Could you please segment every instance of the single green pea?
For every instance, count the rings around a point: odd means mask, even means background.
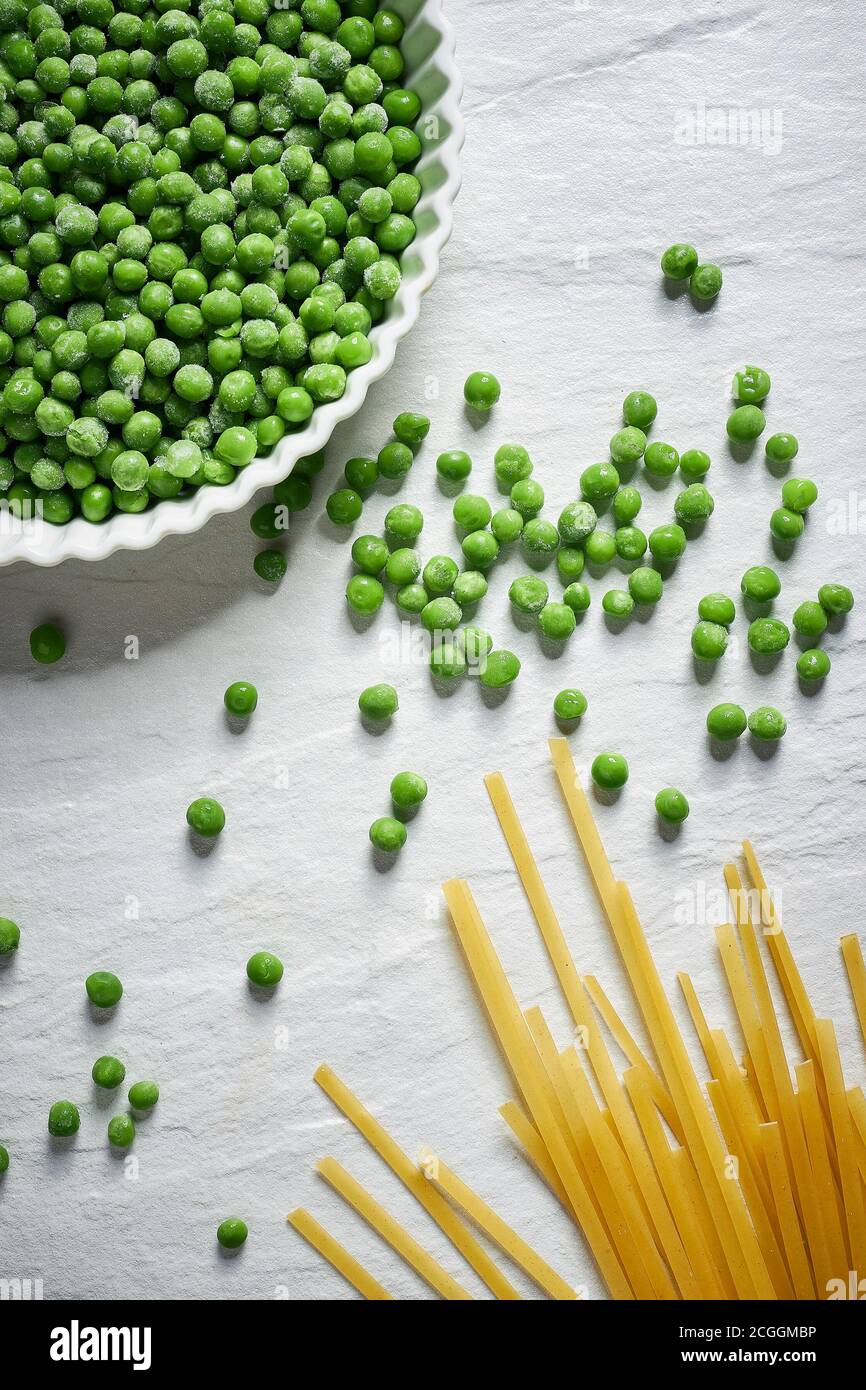
[[[65,653],[66,644],[64,635],[54,624],[46,623],[34,628],[30,635],[30,647],[32,658],[41,664],[53,664],[62,658]]]
[[[710,457],[703,451],[696,449],[692,449],[684,452],[680,457],[679,464],[680,470],[684,476],[694,480],[699,480],[705,477],[711,466]]]
[[[654,529],[650,534],[648,538],[649,549],[655,559],[664,562],[672,562],[679,558],[683,553],[686,547],[687,539],[685,533],[678,524],[667,524]]]
[[[60,1100],[51,1105],[48,1117],[48,1133],[54,1137],[71,1137],[80,1129],[80,1116],[77,1106],[70,1101]]]
[[[123,995],[123,986],[118,977],[110,972],[99,971],[93,973],[86,978],[85,983],[86,992],[92,1004],[100,1008],[110,1008],[115,1006]]]
[[[461,543],[461,549],[469,567],[483,572],[489,568],[497,558],[499,551],[499,544],[492,532],[484,530],[475,530],[464,537]]]
[[[804,517],[798,512],[789,509],[783,506],[776,509],[771,514],[769,526],[772,535],[778,540],[787,541],[796,539],[803,534],[805,526]]]
[[[436,467],[438,475],[447,482],[456,483],[464,481],[472,471],[472,462],[470,456],[462,450],[453,449],[443,452],[436,458]]]
[[[239,1218],[231,1217],[222,1221],[217,1229],[217,1240],[222,1248],[232,1250],[240,1248],[248,1238],[248,1229],[246,1223]]]
[[[538,621],[539,629],[546,638],[555,641],[565,641],[571,636],[575,629],[576,623],[575,613],[571,606],[563,602],[547,602],[538,614]]]
[[[274,549],[266,549],[257,553],[253,561],[253,567],[256,573],[261,579],[274,584],[279,582],[285,575],[287,568],[287,561],[282,553]]]
[[[487,413],[498,401],[501,395],[501,387],[499,382],[493,374],[482,371],[477,371],[470,374],[464,384],[463,392],[466,403],[473,409]]]
[[[689,283],[691,292],[694,298],[700,301],[709,301],[717,297],[721,289],[723,281],[722,271],[718,266],[712,263],[698,264],[691,273]]]
[[[438,635],[431,645],[429,660],[430,671],[433,678],[449,681],[465,675],[467,666],[465,651],[456,634],[444,633]]]
[[[806,479],[787,479],[783,485],[782,490],[782,499],[783,507],[794,513],[804,513],[815,503],[819,492],[813,481]]]
[[[740,405],[729,416],[726,423],[726,430],[730,439],[735,442],[750,442],[758,438],[766,426],[766,418],[763,411],[756,405]]]
[[[410,504],[403,503],[395,505],[385,514],[385,529],[388,534],[410,545],[417,539],[423,529],[424,523],[423,515],[417,507]]]
[[[365,574],[356,574],[349,579],[346,589],[346,599],[350,607],[361,616],[369,616],[378,611],[384,600],[384,589],[380,581],[371,575]]]
[[[631,615],[635,606],[635,601],[629,591],[618,589],[611,589],[604,594],[602,600],[603,611],[614,618],[623,619]]]
[[[752,567],[745,572],[741,580],[741,591],[748,598],[759,603],[766,603],[778,596],[781,591],[781,581],[775,571],[767,566],[760,565]]]
[[[352,560],[362,571],[375,577],[379,577],[387,562],[389,554],[387,545],[382,538],[371,535],[365,535],[357,538],[353,543],[351,551]]]
[[[823,608],[832,615],[846,614],[853,608],[854,598],[851,590],[843,584],[831,583],[820,586],[818,593],[818,600]]]
[[[228,712],[237,717],[247,718],[256,708],[259,697],[256,688],[252,683],[245,681],[237,681],[228,686],[224,694],[224,703]]]
[[[619,526],[626,526],[632,522],[640,512],[642,504],[641,495],[637,488],[630,485],[619,486],[613,498],[612,507],[614,516]],[[646,464],[646,454],[644,460]]]
[[[391,816],[384,816],[375,820],[371,825],[369,831],[369,837],[371,842],[376,849],[389,853],[394,853],[400,850],[405,844],[407,837],[406,827],[402,822]]]
[[[20,938],[20,930],[17,924],[6,918],[0,916],[0,955],[6,955],[18,949]]]
[[[577,500],[567,504],[560,514],[558,522],[559,536],[569,546],[581,546],[595,529],[598,519],[596,509],[589,501]]]
[[[119,1115],[114,1117],[109,1121],[107,1129],[108,1140],[112,1147],[125,1149],[131,1146],[135,1137],[135,1126],[132,1117],[125,1115]]]
[[[763,706],[752,712],[748,718],[748,729],[753,736],[762,741],[778,741],[786,732],[787,722],[779,710],[770,706]]]
[[[589,608],[591,600],[590,590],[585,583],[578,581],[570,583],[565,589],[562,598],[564,603],[568,605],[575,614],[583,612]]]
[[[282,978],[284,970],[281,960],[275,955],[266,951],[260,951],[253,954],[246,963],[246,973],[250,981],[259,987],[272,988],[276,986]]]
[[[526,554],[536,558],[551,557],[559,547],[559,532],[553,523],[540,517],[535,517],[527,520],[521,535],[521,544]]]
[[[554,698],[553,705],[555,716],[564,722],[576,721],[582,717],[589,705],[583,692],[575,688],[567,688],[560,691]]]
[[[684,794],[676,788],[670,787],[664,787],[656,795],[654,803],[657,815],[668,824],[675,825],[682,823],[689,815],[689,804]]]
[[[689,279],[698,264],[698,253],[692,245],[685,243],[670,245],[661,256],[661,267],[665,276],[673,280],[682,280]]]
[[[398,441],[384,445],[377,456],[377,463],[380,476],[389,480],[395,480],[403,477],[410,469],[414,461],[414,456],[410,446]]]
[[[510,502],[513,509],[519,512],[525,522],[533,518],[540,511],[544,504],[544,491],[540,484],[532,478],[524,478],[514,484],[510,493]]]
[[[566,586],[580,577],[585,567],[585,555],[583,551],[574,546],[561,546],[556,555],[557,570],[562,583]]]
[[[740,706],[732,703],[722,703],[713,707],[708,713],[706,723],[707,730],[712,737],[721,742],[731,741],[741,736],[747,726],[747,720],[745,712]]]
[[[194,800],[188,807],[186,814],[187,823],[195,833],[205,838],[214,838],[221,833],[225,825],[225,813],[219,802],[212,798],[204,797]]]
[[[771,380],[769,374],[762,368],[752,365],[747,365],[735,373],[732,386],[732,396],[741,404],[760,404],[769,394],[771,387]]]
[[[767,458],[776,463],[788,463],[797,455],[799,446],[796,438],[793,434],[781,432],[769,437],[765,444],[765,453]]]
[[[429,432],[431,423],[430,419],[425,415],[415,412],[403,412],[395,418],[393,425],[393,431],[398,440],[407,445],[414,446],[421,444]]]
[[[493,647],[493,640],[489,633],[476,625],[470,624],[457,631],[454,635],[454,641],[463,652],[465,656],[467,664],[473,667],[479,667]],[[447,634],[441,641],[447,641]]]
[[[533,471],[533,465],[527,450],[519,444],[505,443],[498,447],[494,456],[494,470],[497,483],[502,491],[508,493],[515,483],[528,479]]]
[[[455,629],[460,623],[462,619],[462,611],[460,607],[451,597],[438,597],[430,601],[421,612],[421,623],[430,632]]]
[[[653,605],[661,599],[663,591],[663,583],[661,575],[658,571],[648,566],[640,566],[631,572],[628,579],[628,590],[637,605]]]
[[[492,514],[492,509],[486,499],[480,496],[466,493],[460,496],[454,502],[452,512],[455,523],[466,531],[471,532],[484,528],[489,524]]]
[[[329,518],[335,525],[345,526],[352,525],[361,516],[363,509],[363,501],[359,494],[349,487],[335,491],[326,499],[326,511]]]
[[[427,781],[417,773],[406,771],[395,775],[390,784],[390,793],[393,804],[398,808],[403,810],[412,809],[420,805],[427,796],[428,788]]]
[[[639,528],[632,526],[622,526],[617,528],[614,536],[617,555],[622,559],[630,561],[639,559],[645,554],[648,542],[645,533]]]
[[[809,649],[802,652],[796,663],[797,672],[802,680],[811,681],[823,679],[829,672],[831,668],[830,657],[821,649]]]
[[[715,592],[706,595],[699,601],[698,608],[699,618],[707,622],[727,627],[734,621],[736,613],[735,605],[732,599],[721,593]]]
[[[611,563],[616,554],[616,542],[614,534],[600,527],[596,527],[584,542],[584,552],[586,561],[599,567],[603,567]]]
[[[123,1063],[113,1056],[107,1055],[97,1059],[93,1065],[91,1073],[94,1083],[103,1089],[116,1089],[124,1080],[126,1073]]]
[[[657,417],[657,403],[653,396],[643,391],[637,390],[628,394],[624,399],[622,411],[624,423],[628,426],[634,426],[645,432]]]
[[[434,555],[427,563],[423,570],[422,581],[425,588],[432,597],[451,596],[459,571],[457,563],[448,555]]]
[[[274,540],[285,534],[288,527],[288,511],[284,506],[274,503],[266,503],[254,511],[249,521],[250,528],[255,535],[262,539]],[[230,478],[235,475],[230,465],[218,465],[230,469]],[[205,470],[209,466],[206,461]]]
[[[680,492],[674,502],[674,511],[678,521],[685,524],[692,524],[707,520],[714,510],[714,500],[705,486],[699,483],[694,483]]]
[[[344,469],[344,476],[348,488],[363,496],[370,492],[377,482],[379,473],[377,459],[357,456],[347,460]]]
[[[613,497],[620,485],[619,473],[613,463],[603,462],[588,467],[580,475],[580,487],[583,498],[592,503],[604,503]]]
[[[398,708],[399,701],[396,690],[391,684],[381,683],[365,688],[361,693],[358,700],[359,709],[364,717],[374,722],[383,722],[391,718]]]
[[[654,476],[661,478],[670,477],[675,473],[680,462],[679,452],[672,445],[659,441],[655,441],[647,446],[643,457],[645,469]]]
[[[456,603],[462,608],[480,601],[486,594],[488,590],[488,582],[484,575],[478,571],[466,570],[459,574],[455,581],[452,595]]]
[[[605,790],[616,790],[625,785],[629,776],[629,767],[626,759],[622,754],[611,752],[602,752],[595,757],[591,765],[591,776],[594,783],[599,787]]]
[[[549,591],[547,583],[540,576],[527,575],[519,577],[512,581],[508,593],[511,604],[521,613],[532,615],[540,613],[549,599]]]
[[[395,595],[395,602],[402,611],[416,615],[420,614],[430,600],[430,596],[422,584],[413,582],[400,586]]]
[[[491,517],[490,526],[493,535],[501,545],[513,543],[520,537],[524,526],[524,520],[520,513],[512,508],[504,508],[495,512]]]
[[[798,606],[793,615],[792,622],[795,630],[804,636],[817,638],[826,630],[828,623],[828,617],[820,602],[810,601],[805,601]]]
[[[633,464],[643,457],[647,446],[646,434],[639,428],[632,426],[627,426],[614,434],[610,441],[609,449],[614,464],[626,465]]]
[[[403,547],[394,551],[389,555],[385,569],[385,574],[388,581],[399,587],[413,583],[421,571],[421,557],[416,550],[407,547]]]
[[[506,649],[490,649],[478,666],[478,677],[481,684],[487,688],[495,689],[504,688],[515,681],[521,669],[521,663],[515,654]]]
[[[778,653],[786,647],[790,639],[790,633],[788,627],[778,619],[770,618],[759,618],[751,623],[748,630],[748,639],[749,647],[757,653]]]
[[[728,640],[728,633],[725,626],[711,621],[701,620],[693,629],[691,639],[691,645],[694,655],[704,661],[716,661],[723,655],[726,649]]]

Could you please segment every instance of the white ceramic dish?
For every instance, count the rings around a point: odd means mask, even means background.
[[[181,501],[162,501],[142,515],[115,514],[105,523],[97,526],[79,518],[60,528],[35,518],[21,522],[4,507],[0,513],[0,567],[24,560],[42,566],[53,566],[69,558],[99,561],[119,549],[147,549],[168,535],[195,533],[214,515],[239,509],[260,489],[285,477],[297,459],[324,447],[336,425],[358,411],[372,382],[383,376],[393,363],[398,343],[417,321],[422,297],[436,278],[440,253],[452,229],[452,206],[460,184],[459,156],[465,134],[459,104],[463,84],[454,61],[455,36],[442,11],[441,0],[392,0],[392,7],[407,21],[403,47],[407,65],[406,82],[421,96],[424,151],[415,170],[424,189],[415,212],[417,236],[402,258],[403,281],[383,320],[370,332],[374,351],[370,362],[350,373],[345,394],[339,401],[317,407],[307,428],[283,440],[268,457],[254,461],[227,487],[205,486]]]

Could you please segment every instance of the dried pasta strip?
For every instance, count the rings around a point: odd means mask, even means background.
[[[631,1066],[636,1068],[645,1080],[653,1100],[672,1132],[680,1143],[684,1142],[681,1125],[669,1094],[660,1078],[645,1056],[596,978],[591,975],[583,975],[582,982],[595,1008]]]
[[[789,1011],[801,1044],[807,1056],[816,1057],[816,1047],[814,1027],[815,1017],[813,1009],[753,848],[749,840],[744,840],[743,849],[749,876],[760,898],[760,918],[768,948],[788,1005]]]
[[[436,1292],[448,1301],[472,1301],[472,1295],[451,1276],[438,1261],[425,1250],[372,1196],[347,1170],[332,1157],[325,1157],[316,1164],[317,1171],[367,1222]]]
[[[727,924],[716,928],[716,939],[724,971],[746,1044],[754,1061],[764,1110],[770,1118],[778,1118],[778,1100],[758,1006],[753,996],[746,970],[733,927]]]
[[[774,1217],[774,1208],[768,1180],[759,1128],[766,1118],[756,1107],[748,1091],[727,1039],[722,1030],[713,1030],[713,1038],[720,1064],[720,1080],[742,1147],[748,1158],[766,1210]]]
[[[811,1059],[795,1065],[798,1087],[798,1101],[802,1116],[813,1180],[815,1184],[824,1240],[823,1248],[815,1258],[817,1287],[824,1289],[832,1277],[845,1277],[848,1269],[846,1246],[843,1230],[844,1213],[840,1213],[838,1195],[825,1140],[825,1130],[817,1091],[815,1066]]]
[[[442,1193],[459,1206],[472,1221],[550,1297],[559,1301],[577,1301],[577,1292],[440,1158],[427,1150],[422,1153],[420,1163],[422,1172]]]
[[[797,1211],[794,1203],[789,1174],[783,1147],[780,1127],[777,1122],[769,1122],[761,1126],[762,1137],[771,1186],[784,1242],[786,1254],[797,1299],[814,1301],[816,1294],[809,1262],[803,1245]]]
[[[715,1221],[708,1205],[706,1195],[688,1151],[684,1146],[672,1150],[671,1159],[676,1179],[680,1184],[702,1232],[714,1273],[723,1290],[722,1297],[728,1300],[736,1300],[738,1296],[727,1262]]]
[[[852,934],[841,938],[842,953],[854,1001],[864,1045],[866,1047],[866,966],[858,937]]]
[[[318,1067],[314,1075],[314,1080],[422,1206],[495,1296],[499,1299],[514,1301],[521,1296],[507,1279],[475,1236],[444,1199],[426,1182],[411,1159],[343,1081],[325,1064]]]
[[[478,988],[529,1110],[569,1198],[569,1202],[589,1244],[610,1293],[616,1298],[631,1299],[633,1294],[629,1283],[551,1112],[541,1074],[542,1068],[519,1007],[481,921],[467,885],[461,880],[450,880],[443,889],[457,933]]]
[[[298,1208],[288,1215],[287,1220],[300,1235],[353,1287],[367,1299],[373,1301],[392,1301],[392,1296],[306,1209]]]
[[[859,1271],[866,1268],[866,1219],[854,1140],[854,1132],[848,1098],[846,1094],[834,1026],[830,1020],[816,1019],[816,1037],[827,1088],[833,1132],[837,1156],[851,1263],[849,1267]]]
[[[508,1101],[501,1107],[499,1112],[523,1147],[528,1158],[566,1210],[569,1216],[573,1216],[568,1197],[549,1155],[537,1131],[519,1104],[514,1101]]]

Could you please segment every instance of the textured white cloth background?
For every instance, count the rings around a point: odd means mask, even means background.
[[[197,536],[96,564],[4,571],[0,659],[3,737],[0,911],[21,923],[21,951],[0,974],[1,1134],[13,1161],[0,1187],[0,1276],[42,1278],[46,1298],[347,1298],[353,1294],[284,1223],[289,1208],[304,1203],[401,1298],[432,1295],[312,1171],[319,1155],[335,1154],[475,1293],[484,1292],[447,1242],[310,1081],[316,1063],[328,1059],[413,1155],[425,1143],[440,1153],[568,1277],[605,1296],[580,1237],[515,1149],[496,1108],[514,1092],[440,906],[441,879],[468,874],[523,1004],[542,1003],[564,1044],[567,1019],[481,784],[485,771],[503,768],[582,969],[597,972],[630,1020],[635,1014],[557,797],[546,748],[554,692],[575,683],[588,694],[589,712],[571,742],[580,766],[609,746],[629,756],[632,777],[618,804],[597,814],[615,869],[628,878],[680,1016],[674,971],[690,969],[713,1024],[730,1018],[708,915],[718,914],[722,865],[746,834],[755,839],[817,1008],[836,1017],[851,1083],[865,1070],[838,950],[838,936],[861,926],[863,536],[837,516],[862,489],[863,243],[861,15],[856,4],[591,4],[453,0],[468,129],[455,233],[419,324],[360,416],[335,435],[314,504],[293,529],[286,582],[271,593],[254,577],[247,514],[219,517]],[[617,571],[592,581],[593,607],[558,660],[512,623],[506,594],[520,556],[498,569],[478,617],[525,665],[506,702],[489,710],[471,681],[442,699],[400,645],[397,612],[389,602],[366,633],[355,632],[343,602],[350,544],[321,514],[348,456],[378,450],[398,410],[429,407],[433,430],[399,496],[425,511],[424,552],[456,551],[449,501],[438,491],[433,459],[445,447],[467,447],[476,463],[469,487],[493,497],[492,452],[505,439],[528,446],[555,518],[587,464],[604,457],[626,391],[640,386],[659,398],[655,437],[711,453],[716,514],[682,561],[653,617],[611,634],[599,606]],[[698,597],[715,588],[735,594],[746,565],[773,559],[766,522],[780,492],[758,446],[746,461],[733,460],[724,437],[731,373],[750,360],[773,374],[768,430],[792,429],[801,441],[795,473],[816,478],[822,496],[792,557],[781,563],[780,617],[835,578],[858,589],[858,609],[825,643],[834,669],[813,698],[799,692],[792,645],[771,675],[752,669],[740,615],[732,648],[705,684],[696,679],[688,642]],[[91,1093],[90,1064],[106,1051],[162,1085],[159,1107],[139,1126],[133,1172],[109,1150],[104,1129],[116,1103]],[[790,724],[777,756],[763,761],[744,738],[726,762],[712,759],[703,727],[708,706],[722,699],[780,705]],[[392,871],[377,872],[366,841],[369,822],[387,810],[389,777],[406,767],[427,775],[431,792]],[[683,238],[725,269],[724,293],[709,312],[664,292],[659,251]],[[209,858],[192,853],[183,817],[189,800],[208,792],[225,803],[227,828]],[[758,144],[682,143],[716,108],[757,112]],[[399,686],[400,714],[378,738],[358,724],[357,692],[381,678]],[[481,428],[464,419],[461,382],[476,367],[499,374],[503,400]],[[82,981],[93,968],[115,969],[127,990],[115,1016],[101,1026],[89,1017]],[[670,782],[686,790],[693,813],[676,843],[664,843],[654,823],[653,794]],[[53,617],[68,631],[68,657],[52,670],[34,667],[27,649],[29,628]],[[269,1002],[250,996],[243,964],[260,947],[279,952],[287,973]],[[259,686],[260,706],[243,734],[228,731],[221,693],[239,677]],[[60,1096],[80,1104],[83,1126],[70,1152],[51,1151],[46,1110]],[[229,1213],[246,1218],[251,1238],[237,1259],[220,1257],[214,1228]],[[643,486],[645,529],[670,518],[675,487]],[[376,531],[394,498],[376,493],[359,529]],[[139,639],[139,660],[123,657],[129,636]]]

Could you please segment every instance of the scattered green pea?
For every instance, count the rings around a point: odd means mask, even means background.
[[[624,399],[622,412],[624,421],[627,426],[634,426],[645,432],[657,417],[657,403],[653,396],[646,392],[638,390],[630,393]]]
[[[326,499],[326,511],[329,518],[335,525],[346,526],[352,525],[361,515],[363,510],[363,502],[361,496],[351,488],[337,489]]]
[[[80,1129],[80,1116],[77,1106],[70,1101],[60,1100],[51,1105],[48,1117],[48,1132],[54,1137],[71,1137]]]
[[[769,394],[771,387],[771,380],[768,373],[762,368],[752,365],[747,365],[734,375],[732,386],[732,396],[741,404],[754,404],[759,405]]]
[[[0,1144],[0,1176],[8,1170],[10,1162],[10,1158],[8,1150],[4,1145]]]
[[[284,577],[287,569],[287,562],[285,557],[280,551],[273,549],[264,549],[256,554],[253,563],[253,568],[258,577],[269,583],[276,584]]]
[[[224,694],[224,703],[228,712],[237,717],[245,718],[252,714],[257,705],[258,694],[255,686],[248,681],[238,681],[229,685]]]
[[[469,624],[454,634],[454,640],[466,656],[467,663],[476,667],[481,664],[493,647],[493,640],[489,633],[476,625]]]
[[[16,923],[6,918],[0,917],[0,955],[10,954],[19,948],[20,937],[20,930]]]
[[[429,417],[417,412],[402,412],[395,419],[393,423],[393,430],[397,439],[410,447],[420,445],[429,433],[431,423]]]
[[[124,1080],[126,1073],[125,1066],[115,1057],[107,1055],[97,1059],[93,1064],[91,1075],[95,1084],[104,1089],[116,1089]]]
[[[384,816],[375,820],[370,827],[369,834],[370,841],[376,849],[391,853],[399,851],[405,844],[407,837],[406,826],[400,821],[390,816]]]
[[[468,565],[476,570],[483,571],[489,568],[495,560],[499,552],[499,544],[492,532],[484,530],[477,530],[471,532],[462,539],[461,548]]]
[[[610,616],[620,619],[630,616],[635,606],[635,601],[629,591],[618,589],[611,589],[604,594],[602,600],[602,610]]]
[[[765,444],[765,453],[767,458],[773,462],[780,463],[790,462],[797,455],[799,446],[796,437],[791,433],[780,432],[769,437]]]
[[[421,612],[421,622],[426,629],[431,632],[446,630],[454,630],[460,623],[462,619],[462,611],[460,607],[451,597],[438,597],[430,601]]]
[[[818,593],[818,600],[823,608],[832,615],[846,614],[853,608],[854,598],[850,589],[844,585],[837,583],[830,583],[820,586]]]
[[[353,543],[351,550],[351,556],[354,563],[365,573],[374,577],[378,577],[386,565],[389,554],[388,546],[382,538],[371,535],[365,535],[357,538]]]
[[[590,502],[583,500],[577,500],[567,504],[560,514],[558,522],[558,529],[561,540],[568,546],[581,546],[595,529],[598,519],[596,510]]]
[[[421,557],[417,550],[407,547],[402,547],[389,554],[385,569],[385,574],[388,581],[393,584],[400,587],[414,583],[421,570]]]
[[[726,430],[730,439],[735,442],[750,442],[758,438],[766,426],[766,418],[763,411],[756,405],[740,405],[730,414],[726,423]]]
[[[118,977],[110,972],[98,971],[88,976],[85,982],[85,990],[92,1004],[100,1008],[111,1008],[118,1003],[123,993],[123,986]]]
[[[390,480],[396,480],[405,476],[411,468],[414,461],[414,456],[410,446],[398,441],[384,445],[377,456],[377,464],[380,477]]]
[[[464,384],[464,398],[468,405],[474,409],[483,412],[488,412],[496,402],[500,399],[501,389],[500,383],[493,374],[482,371],[477,371],[470,374]]]
[[[248,1229],[246,1223],[239,1218],[231,1217],[222,1221],[217,1229],[217,1240],[221,1247],[231,1250],[240,1248],[248,1238]]]
[[[561,545],[557,552],[556,561],[558,574],[563,584],[567,585],[580,577],[585,567],[585,556],[583,550],[573,546],[565,546]]]
[[[619,526],[625,526],[631,523],[641,511],[642,501],[641,495],[637,488],[630,485],[624,485],[619,487],[613,497],[612,508],[613,514]]]
[[[521,515],[525,522],[535,516],[540,511],[544,504],[544,491],[540,484],[534,479],[527,477],[516,482],[512,487],[510,494],[511,508],[515,510]]]
[[[500,545],[509,544],[520,538],[524,525],[524,519],[518,511],[512,508],[504,508],[495,512],[491,518],[490,526],[492,533]]]
[[[686,477],[693,480],[699,480],[705,477],[711,466],[710,457],[703,451],[696,449],[686,450],[680,457],[679,464],[681,473]]]
[[[379,472],[377,459],[361,456],[356,456],[348,459],[344,467],[344,476],[348,490],[353,491],[363,498],[374,488],[378,480]]]
[[[467,660],[464,648],[457,639],[457,634],[443,633],[434,640],[431,646],[429,661],[431,673],[434,678],[449,680],[462,676],[466,673]]]
[[[539,628],[544,636],[553,641],[563,641],[568,639],[575,630],[576,622],[575,614],[570,605],[563,602],[547,602],[538,614],[538,622]]]
[[[785,507],[779,507],[772,512],[769,524],[771,533],[777,540],[788,541],[799,538],[804,531],[805,523],[802,515]]]
[[[595,757],[591,766],[591,777],[596,786],[605,790],[616,790],[625,785],[629,776],[629,767],[626,759],[622,754],[611,752],[602,752]]]
[[[515,654],[506,649],[493,649],[487,652],[483,660],[479,665],[479,679],[482,685],[489,688],[502,688],[512,683],[517,677],[521,668],[521,663]]]
[[[699,602],[698,607],[699,618],[707,622],[727,627],[734,621],[736,614],[735,602],[723,593],[716,592],[705,595]]]
[[[659,818],[669,824],[674,825],[680,824],[688,817],[690,809],[688,801],[684,794],[676,788],[667,787],[660,790],[656,795],[654,805]]]
[[[526,521],[521,537],[521,543],[525,553],[536,558],[550,557],[554,555],[559,545],[559,532],[553,523],[540,517],[534,517]]]
[[[30,638],[30,648],[33,659],[41,664],[53,664],[62,658],[66,649],[66,644],[64,635],[54,624],[47,623],[38,626],[31,631]]]
[[[443,452],[437,457],[436,464],[437,474],[448,482],[457,483],[464,481],[472,471],[472,462],[470,457],[465,451],[455,449]]]
[[[260,951],[253,954],[246,963],[246,972],[250,981],[259,987],[272,988],[276,986],[282,978],[284,970],[281,960],[275,955],[266,951]]]
[[[665,276],[673,280],[682,280],[689,279],[698,264],[698,254],[695,248],[689,244],[684,243],[672,245],[666,249],[661,258],[661,267]]]
[[[759,565],[752,567],[745,572],[741,580],[741,590],[744,595],[755,602],[762,603],[769,602],[778,596],[781,591],[781,581],[775,571],[767,566]]]
[[[427,563],[424,568],[422,577],[423,583],[431,598],[446,596],[452,596],[454,587],[458,577],[459,567],[452,557],[445,555],[434,555]]]
[[[718,266],[712,263],[698,264],[690,275],[690,290],[694,298],[700,301],[710,301],[717,297],[721,289],[723,281],[722,271]]]
[[[107,1129],[108,1140],[112,1147],[125,1149],[131,1146],[135,1137],[135,1126],[132,1117],[125,1115],[119,1115],[114,1117],[109,1121]]]
[[[529,478],[533,471],[533,464],[527,451],[522,445],[508,443],[498,446],[494,456],[494,470],[497,483],[502,491],[509,493],[514,484]]]
[[[693,524],[708,519],[714,509],[714,500],[705,486],[695,482],[679,493],[674,502],[674,511],[678,521],[685,524]]]
[[[656,528],[649,535],[648,542],[650,551],[655,559],[664,562],[673,562],[683,554],[687,542],[685,533],[678,524],[667,524]]]
[[[740,737],[747,727],[747,720],[745,712],[740,706],[732,703],[722,703],[713,707],[708,713],[706,723],[709,734],[718,741],[727,742]]]
[[[786,733],[787,721],[778,709],[769,706],[765,706],[757,709],[748,716],[748,729],[752,735],[762,741],[777,741]]]
[[[452,595],[456,603],[462,608],[479,601],[486,595],[488,588],[487,580],[483,574],[478,571],[466,570],[459,574],[455,582]]]
[[[384,600],[384,589],[380,581],[371,575],[365,574],[352,575],[347,584],[346,591],[346,598],[349,605],[355,612],[362,616],[371,616],[380,608]]]
[[[748,642],[751,649],[757,653],[778,653],[786,647],[790,639],[790,632],[786,625],[778,619],[772,618],[759,618],[751,623],[748,630]]]
[[[586,711],[588,702],[584,694],[576,688],[567,688],[560,691],[555,697],[553,703],[554,712],[557,718],[565,722],[570,722],[581,718]]]
[[[620,558],[629,561],[640,559],[646,552],[648,543],[646,535],[641,529],[633,526],[620,526],[614,534],[616,553]]]
[[[220,834],[225,825],[225,812],[219,802],[212,798],[202,797],[193,801],[187,809],[186,818],[189,825],[197,834],[205,838],[214,838]]]
[[[725,626],[709,621],[700,621],[693,630],[691,638],[692,651],[699,659],[707,661],[716,661],[723,655],[727,647],[728,633]]]
[[[397,693],[394,687],[387,683],[380,683],[364,689],[359,696],[358,705],[363,716],[371,721],[382,722],[391,718],[398,708],[399,703]]]
[[[628,576],[628,584],[629,592],[636,604],[645,605],[653,605],[661,599],[663,591],[663,582],[660,573],[651,567],[647,566],[639,566]]]
[[[417,773],[407,771],[396,774],[390,785],[390,793],[393,804],[400,809],[405,810],[414,808],[421,804],[427,795],[428,787],[426,780]]]
[[[819,602],[811,601],[805,601],[798,606],[793,615],[792,622],[795,630],[803,636],[817,638],[826,630],[828,623],[826,611]]]
[[[584,542],[584,551],[586,562],[601,567],[609,565],[616,555],[616,542],[614,534],[600,527],[596,527]]]
[[[675,473],[680,462],[680,457],[677,450],[671,445],[660,441],[655,441],[647,446],[643,457],[646,470],[654,476],[661,478],[670,477]]]
[[[590,590],[586,584],[578,581],[570,583],[565,589],[562,597],[563,601],[575,614],[583,612],[589,608],[591,600]]]
[[[829,672],[831,668],[831,662],[827,653],[819,649],[809,649],[803,651],[797,660],[796,667],[799,677],[806,681],[813,681],[823,679]]]
[[[387,511],[385,518],[385,528],[387,533],[407,545],[412,545],[423,530],[424,520],[422,513],[415,505],[403,503],[394,506]]]
[[[794,513],[804,513],[817,501],[818,490],[813,481],[806,479],[787,479],[783,485],[782,490],[782,499],[783,507]]]
[[[614,434],[610,441],[609,447],[612,460],[616,465],[628,465],[636,463],[644,455],[647,445],[646,433],[634,426],[627,426]]]
[[[487,527],[492,517],[492,509],[486,499],[480,496],[466,493],[455,499],[452,511],[455,524],[468,532],[476,531]]]
[[[420,613],[430,600],[430,596],[421,583],[410,583],[401,587],[395,594],[395,602],[402,611],[416,615]]]

